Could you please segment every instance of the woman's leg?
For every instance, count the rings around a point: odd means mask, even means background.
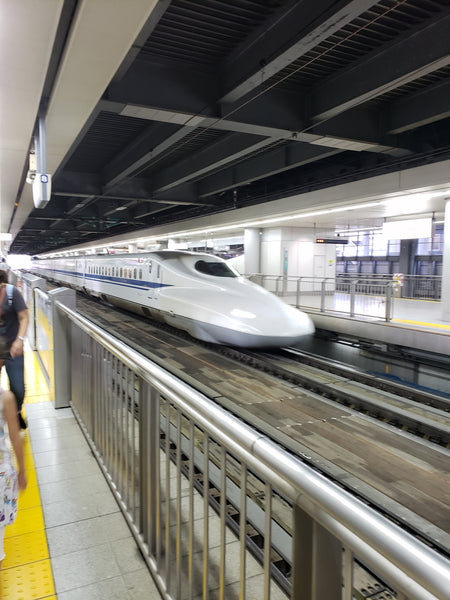
[[[14,358],[10,358],[5,361],[5,366],[10,384],[10,389],[15,396],[17,404],[18,412],[21,410],[25,395],[24,374],[24,357],[22,355]]]
[[[21,429],[26,429],[27,425],[21,414],[20,415],[25,395],[24,372],[24,357],[22,355],[14,358],[7,359],[5,362],[5,366],[9,381],[11,391],[15,395],[17,407],[19,422]]]

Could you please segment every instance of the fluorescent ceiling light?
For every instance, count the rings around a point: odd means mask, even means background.
[[[382,227],[380,226],[373,226],[371,227],[365,227],[352,229],[338,230],[335,231],[335,234],[337,234],[340,236],[350,236],[355,235],[361,232],[368,232],[381,233]]]
[[[432,218],[424,218],[422,219],[413,219],[398,221],[392,221],[383,223],[383,235],[388,239],[411,239],[430,238],[432,235]]]

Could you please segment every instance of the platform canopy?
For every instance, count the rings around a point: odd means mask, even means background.
[[[11,253],[37,254],[118,237],[127,238],[160,228],[176,230],[180,223],[238,219],[236,211],[252,210],[254,215],[278,211],[273,202],[289,200],[296,210],[323,210],[314,220],[336,221],[338,213],[326,211],[337,203],[368,201],[367,197],[401,196],[450,188],[450,10],[447,0],[302,0],[131,0],[123,3],[103,0],[0,0],[0,181],[1,233],[12,233]],[[42,151],[45,133],[45,173],[52,176],[50,201],[36,209],[31,182],[39,173]],[[417,208],[435,215],[443,211],[443,195]],[[357,217],[382,219],[386,212],[373,206],[371,212]],[[359,201],[352,186],[356,181],[363,192]]]

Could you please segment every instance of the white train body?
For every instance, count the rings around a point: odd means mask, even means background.
[[[99,297],[113,304],[134,312],[155,318],[190,333],[193,337],[210,342],[250,348],[280,347],[297,343],[302,337],[314,332],[312,321],[307,315],[288,305],[271,293],[241,276],[222,259],[208,254],[164,250],[150,253],[90,256],[34,260],[32,270],[35,274]]]

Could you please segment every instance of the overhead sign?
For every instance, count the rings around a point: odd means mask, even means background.
[[[417,219],[413,219],[393,221],[383,223],[382,234],[388,239],[415,239],[432,238],[432,218],[419,218]]]
[[[51,196],[51,175],[44,173],[36,173],[32,186],[33,194],[33,198],[34,204],[36,208],[43,208],[47,205],[50,200]]]
[[[316,243],[327,244],[341,244],[345,245],[348,244],[348,239],[338,238],[316,238]]]

